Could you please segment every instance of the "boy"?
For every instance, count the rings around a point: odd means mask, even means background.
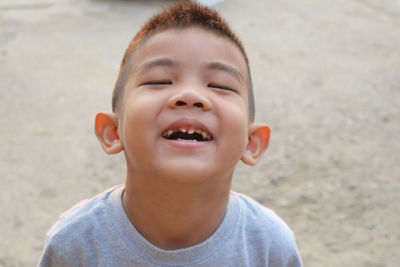
[[[105,152],[111,154],[124,151],[127,164],[127,174],[125,184],[110,189],[73,209],[61,218],[49,232],[40,266],[280,266],[302,266],[292,232],[274,213],[247,197],[230,191],[231,180],[235,166],[239,160],[250,165],[256,164],[267,147],[269,138],[269,129],[266,125],[254,122],[254,104],[248,60],[241,43],[215,11],[192,3],[181,3],[163,11],[149,20],[129,45],[122,62],[112,99],[113,112],[100,112],[95,118],[95,132]]]

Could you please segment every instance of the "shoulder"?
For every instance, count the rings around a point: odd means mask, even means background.
[[[253,199],[245,195],[237,193],[232,193],[232,196],[238,199],[241,204],[243,211],[242,211],[248,225],[254,228],[261,228],[273,235],[283,236],[289,238],[293,238],[293,232],[283,220],[272,210],[262,205]]]
[[[297,248],[293,232],[289,227],[275,212],[259,203],[253,199],[245,195],[233,192],[232,197],[237,199],[241,207],[242,221],[241,226],[243,234],[248,238],[245,238],[255,246],[254,250],[261,251],[268,251],[269,256],[269,260],[271,263],[286,262],[294,261],[298,263],[293,265],[288,264],[283,266],[301,266],[301,262]],[[275,264],[274,266],[282,266],[279,264]]]
[[[112,192],[120,186],[116,186],[105,191],[95,196],[90,199],[86,199],[81,201],[60,215],[58,220],[50,229],[47,234],[47,238],[46,242],[54,244],[63,243],[73,239],[75,243],[80,240],[84,236],[94,229],[107,223],[106,209],[107,207],[107,199]]]
[[[90,243],[94,244],[103,243],[98,239],[103,237],[98,233],[102,233],[110,223],[107,213],[107,200],[112,192],[116,191],[121,186],[117,186],[106,190],[106,191],[91,198],[80,202],[65,212],[61,214],[57,222],[51,228],[47,234],[45,247],[43,251],[39,266],[76,266],[82,258],[85,258],[86,262],[90,262],[91,258]]]

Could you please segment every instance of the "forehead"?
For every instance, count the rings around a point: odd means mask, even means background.
[[[172,28],[153,34],[139,42],[130,56],[128,63],[133,72],[141,64],[147,61],[160,57],[168,57],[178,61],[188,62],[193,65],[208,62],[221,62],[236,68],[247,81],[248,70],[245,58],[240,50],[234,42],[226,37],[221,36],[211,31],[198,26],[190,26],[183,28]]]

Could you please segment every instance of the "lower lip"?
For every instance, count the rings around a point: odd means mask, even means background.
[[[185,149],[197,149],[205,147],[211,144],[213,142],[211,141],[201,141],[183,140],[171,140],[163,138],[164,141],[170,145],[171,145],[177,148]]]

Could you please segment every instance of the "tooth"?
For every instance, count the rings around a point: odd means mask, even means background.
[[[167,131],[167,135],[169,136],[173,133],[173,129],[172,131],[171,129]]]
[[[188,132],[188,134],[193,134],[194,132],[194,130],[193,129],[189,129]]]
[[[184,133],[186,133],[187,130],[184,128],[180,128],[179,130]]]
[[[201,134],[205,140],[207,137],[207,133],[203,132]]]
[[[195,132],[199,134],[203,133],[202,132],[202,130],[198,129],[196,129]]]

